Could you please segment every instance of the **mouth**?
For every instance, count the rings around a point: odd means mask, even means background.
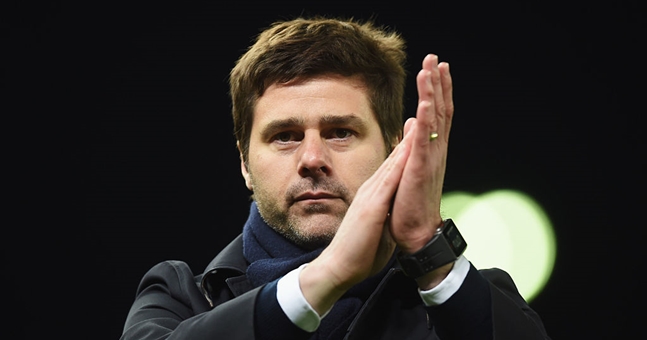
[[[307,192],[300,194],[294,198],[294,202],[309,202],[307,201],[316,202],[320,202],[323,200],[335,199],[340,198],[337,196],[329,193],[323,192]]]

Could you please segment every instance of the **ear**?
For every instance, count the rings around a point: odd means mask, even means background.
[[[239,142],[238,140],[236,144],[239,151],[239,155],[241,164],[241,173],[245,181],[245,183],[247,187],[250,191],[253,191],[253,186],[251,182],[251,179],[250,174],[245,163],[242,150]]]

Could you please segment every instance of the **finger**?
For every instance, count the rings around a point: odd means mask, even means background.
[[[418,94],[418,104],[422,101],[433,101],[433,88],[431,84],[431,80],[430,76],[432,71],[422,68],[418,73],[416,77],[416,82]]]
[[[389,156],[380,166],[371,177],[369,177],[361,187],[360,190],[368,192],[368,196],[381,195],[381,199],[383,201],[385,197],[389,202],[392,195],[394,194],[400,179],[407,158],[409,154],[411,134],[406,134],[399,144],[395,147]]]
[[[431,73],[431,82],[434,101],[434,107],[432,108],[437,124],[431,127],[440,135],[446,135],[445,126],[446,118],[445,120],[446,108],[443,93],[441,75],[438,66],[438,58],[435,54],[430,54],[423,59],[423,69],[429,70]]]
[[[429,137],[431,133],[437,131],[437,118],[434,112],[434,106],[433,101],[420,101],[417,108],[415,124],[412,123],[411,126],[416,125],[417,131],[414,138],[415,142],[415,145],[426,146],[430,144],[430,140]],[[411,130],[408,134],[412,134]]]
[[[443,95],[443,99],[445,106],[446,110],[445,119],[445,132],[443,137],[446,140],[448,140],[452,122],[454,112],[453,91],[453,86],[452,79],[448,63],[442,61],[438,67],[440,72]]]
[[[431,71],[423,68],[418,74],[416,78],[416,83],[419,97],[418,101],[418,105],[416,113],[416,122],[420,129],[421,139],[417,140],[417,144],[426,145],[428,144],[428,136],[433,131],[437,131],[437,119],[434,114],[434,91],[431,79]],[[431,57],[427,56],[425,60],[429,59]],[[422,63],[425,64],[428,66],[428,63]],[[422,140],[427,138],[427,141]]]
[[[406,136],[409,132],[412,125],[412,124],[416,124],[415,123],[416,118],[412,117],[409,117],[405,122],[403,132],[404,136]]]

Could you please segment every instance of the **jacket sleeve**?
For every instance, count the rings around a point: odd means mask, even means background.
[[[537,339],[549,339],[539,315],[533,310],[529,306],[518,291],[514,282],[507,272],[496,268],[484,270],[478,270],[470,264],[470,270],[459,290],[446,302],[438,306],[428,308],[429,317],[435,325],[437,333],[441,339],[493,339],[498,340]],[[492,336],[483,336],[490,333]]]
[[[158,264],[150,269],[144,276],[138,287],[135,300],[128,313],[121,340],[176,339],[190,339],[194,340],[209,339],[254,339],[254,328],[253,319],[256,297],[260,291],[260,287],[252,290],[211,309],[206,299],[202,294],[196,283],[192,272],[186,263],[178,261],[167,261]]]
[[[512,278],[508,273],[500,269],[494,268],[479,271],[489,282],[492,301],[492,315],[494,339],[519,339],[522,334],[524,339],[550,339],[540,317],[527,303],[518,291],[516,286]]]

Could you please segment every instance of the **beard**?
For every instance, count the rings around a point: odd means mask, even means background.
[[[327,246],[332,240],[344,217],[352,200],[350,192],[345,186],[326,177],[318,179],[307,177],[289,187],[283,197],[268,191],[254,179],[250,173],[250,177],[254,190],[254,196],[260,215],[267,224],[287,239],[301,247],[310,250]],[[342,200],[343,206],[323,203],[317,204],[310,204],[302,209],[295,206],[295,197],[306,191],[324,191],[334,195]],[[301,209],[298,215],[296,209]]]

